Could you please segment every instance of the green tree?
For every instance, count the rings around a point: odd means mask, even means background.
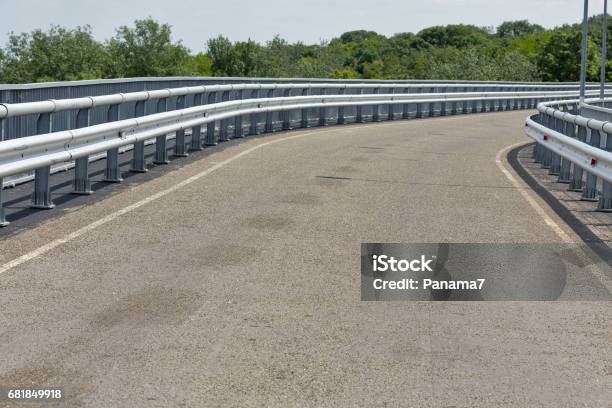
[[[20,83],[50,81],[59,81],[101,78],[103,74],[103,67],[108,58],[107,53],[103,46],[94,40],[89,26],[68,29],[58,26],[52,26],[48,31],[36,30],[30,33],[11,34],[0,62],[0,76],[5,83]]]
[[[544,32],[545,28],[537,24],[532,24],[525,20],[518,20],[516,21],[511,21],[502,23],[497,29],[497,36],[502,37],[519,37]]]
[[[581,52],[581,41],[582,35],[579,29],[569,26],[564,26],[555,30],[541,53],[537,56],[537,65],[544,81],[578,81],[579,79]],[[587,38],[587,80],[597,80],[599,75],[599,59],[598,47],[591,38]]]
[[[215,76],[235,76],[240,75],[241,69],[238,55],[233,45],[229,39],[220,35],[216,38],[209,40],[207,44],[209,57],[212,59],[212,71]]]
[[[143,20],[136,20],[133,27],[123,26],[118,29],[115,36],[106,43],[111,59],[107,65],[105,74],[110,77],[135,77],[158,76],[173,76],[185,74],[184,68],[188,62],[190,56],[189,51],[180,41],[173,42],[171,36],[171,26],[167,24],[161,24],[149,17]]]

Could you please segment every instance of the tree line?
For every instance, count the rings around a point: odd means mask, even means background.
[[[11,33],[6,45],[0,49],[0,83],[23,83],[88,79],[158,76],[219,76],[372,79],[435,79],[533,81],[577,81],[579,75],[581,36],[581,24],[568,24],[550,30],[525,20],[506,22],[496,28],[467,25],[452,25],[429,27],[417,33],[399,33],[389,37],[371,31],[361,30],[347,32],[336,38],[316,44],[291,43],[277,36],[262,44],[250,40],[233,42],[221,35],[203,44],[204,52],[193,53],[179,41],[173,40],[171,26],[148,18],[135,21],[133,25],[119,27],[112,38],[102,42],[95,39],[89,26],[69,28],[54,25],[46,31],[40,30],[19,34]],[[602,15],[590,18],[587,80],[595,81],[599,79]],[[608,80],[612,79],[612,69],[607,69]]]

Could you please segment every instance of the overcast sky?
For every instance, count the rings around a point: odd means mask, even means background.
[[[112,36],[116,27],[129,24],[135,19],[149,16],[172,25],[175,39],[179,39],[194,52],[203,50],[207,39],[222,34],[233,40],[253,39],[257,41],[265,41],[277,34],[292,42],[300,40],[307,43],[314,43],[324,39],[329,39],[349,30],[366,29],[389,35],[399,32],[416,32],[428,26],[460,23],[494,27],[504,21],[523,19],[549,27],[581,20],[583,0],[300,0],[101,0],[0,0],[4,6],[0,15],[0,43],[5,44],[9,32],[30,31],[37,28],[47,29],[52,23],[70,27],[88,24],[92,27],[95,38],[102,40]],[[600,14],[603,9],[603,0],[590,0],[590,14]]]

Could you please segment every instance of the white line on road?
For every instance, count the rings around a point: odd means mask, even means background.
[[[158,192],[142,200],[121,209],[91,223],[61,238],[56,239],[38,248],[0,266],[0,275],[22,264],[48,252],[59,246],[75,239],[119,217],[162,197],[167,195],[208,175],[242,157],[254,151],[267,146],[284,141],[298,138],[321,132],[311,132],[301,133],[282,138],[259,144],[237,154],[223,161],[217,163],[205,170],[195,175],[190,177],[167,189]],[[335,132],[340,131],[343,129],[331,129],[327,132]]]
[[[520,142],[504,148],[497,153],[495,160],[498,167],[506,177],[517,189],[526,200],[543,219],[546,224],[555,232],[564,243],[571,243],[575,241],[557,224],[529,193],[525,187],[521,185],[511,172],[506,169],[501,158],[506,156],[507,152],[517,147],[527,144],[528,142]]]

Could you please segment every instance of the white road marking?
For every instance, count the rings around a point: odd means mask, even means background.
[[[167,195],[208,175],[242,157],[258,149],[280,142],[303,137],[316,133],[322,133],[320,132],[313,132],[301,133],[259,144],[237,154],[223,161],[217,163],[205,170],[195,175],[190,177],[167,189],[158,192],[152,195],[93,222],[65,236],[52,241],[38,248],[0,266],[0,275],[20,265],[46,253],[59,246],[80,237],[96,228],[108,223],[123,215],[135,210],[149,203]],[[343,129],[329,129],[328,132],[340,131]]]
[[[519,183],[512,173],[506,169],[503,163],[502,157],[506,155],[508,151],[526,144],[530,142],[521,142],[510,146],[508,146],[498,152],[495,159],[496,163],[498,167],[506,177],[517,189],[526,200],[543,219],[546,224],[551,228],[564,243],[573,243],[574,241],[548,214],[537,202],[528,191],[532,191]]]
[[[536,211],[561,239],[565,243],[572,243],[576,242],[554,221],[529,193],[528,191],[533,191],[529,188],[524,188],[516,179],[511,172],[507,170],[503,164],[502,157],[506,155],[508,151],[530,142],[522,142],[507,147],[498,152],[496,158],[496,163],[498,167]],[[612,280],[602,270],[609,267],[603,260],[600,264],[595,264],[588,268],[588,271],[599,280],[609,293],[612,293]],[[586,252],[592,252],[586,246],[580,245],[580,249],[584,254],[585,259],[592,259],[598,255]]]

